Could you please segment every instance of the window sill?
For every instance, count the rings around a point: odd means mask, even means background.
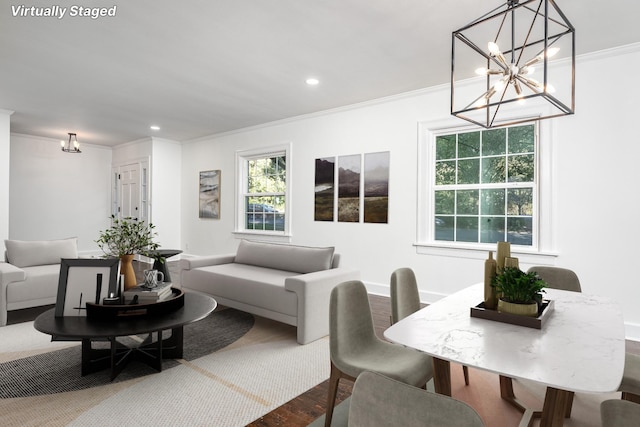
[[[281,232],[258,231],[244,230],[237,230],[231,233],[234,234],[236,238],[241,239],[245,238],[258,239],[263,241],[274,242],[283,242],[290,243],[291,241],[292,235],[287,233]]]
[[[497,249],[496,244],[463,245],[463,244],[449,245],[445,243],[431,243],[419,242],[414,244],[417,253],[421,255],[427,255],[440,256],[454,258],[462,258],[483,260],[487,258],[489,251],[493,251],[495,256]],[[512,245],[511,250],[512,256],[518,257],[523,264],[544,265],[555,265],[555,261],[559,254],[551,251],[543,251]]]

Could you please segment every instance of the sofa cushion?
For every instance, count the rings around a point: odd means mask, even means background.
[[[235,263],[225,264],[198,268],[190,270],[189,289],[205,292],[215,297],[217,296],[251,305],[291,316],[297,316],[297,293],[285,290],[284,283],[286,278],[297,275],[291,272]]]
[[[20,268],[43,265],[60,264],[62,258],[77,258],[77,238],[72,238],[57,240],[35,241],[5,240],[6,256],[8,262],[13,265]]]
[[[279,270],[295,272],[303,274],[326,270],[332,268],[332,260],[334,251],[334,247],[308,247],[291,245],[267,243],[256,242],[245,240],[241,240],[235,259],[236,263],[251,265]]]

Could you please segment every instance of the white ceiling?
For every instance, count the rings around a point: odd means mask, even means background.
[[[183,141],[446,83],[450,77],[451,32],[501,4],[501,0],[170,0],[139,0],[91,2],[37,0],[27,3],[3,1],[0,12],[0,108],[15,111],[11,118],[11,132],[62,139],[70,132],[77,132],[79,141],[101,145],[114,145],[151,136]],[[640,17],[640,3],[636,0],[556,0],[576,29],[577,55],[640,41],[636,20]],[[116,16],[93,19],[66,16],[62,19],[12,16],[12,5],[49,6],[53,3],[65,7],[75,4],[117,6]],[[312,75],[322,82],[310,88],[304,80]],[[152,123],[162,127],[159,132],[148,129]]]

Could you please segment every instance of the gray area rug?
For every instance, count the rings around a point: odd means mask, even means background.
[[[128,380],[155,373],[155,369],[136,361],[131,361],[112,382],[109,376],[109,370],[100,371],[81,377],[81,345],[67,348],[0,364],[0,398],[13,398],[52,394],[90,388]],[[188,361],[194,360],[223,348],[238,340],[253,327],[255,319],[251,314],[232,309],[226,309],[213,313],[203,320],[184,326],[184,345],[183,358]],[[179,365],[179,361],[168,359],[163,361],[163,370]],[[118,341],[133,340],[130,338],[119,338]]]

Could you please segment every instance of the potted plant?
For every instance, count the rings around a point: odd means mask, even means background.
[[[542,303],[542,293],[545,293],[546,282],[539,278],[536,272],[525,273],[518,268],[512,267],[505,267],[495,277],[492,284],[499,296],[498,305],[498,312],[505,312],[513,314],[520,314],[533,317],[537,317],[539,309]]]
[[[112,223],[111,227],[99,233],[99,238],[95,241],[107,257],[118,257],[121,261],[121,272],[125,277],[124,288],[128,289],[137,285],[135,274],[132,263],[135,254],[142,254],[147,256],[160,246],[152,240],[157,236],[154,225],[141,220],[136,220],[129,217],[119,219],[112,215],[111,217]]]

